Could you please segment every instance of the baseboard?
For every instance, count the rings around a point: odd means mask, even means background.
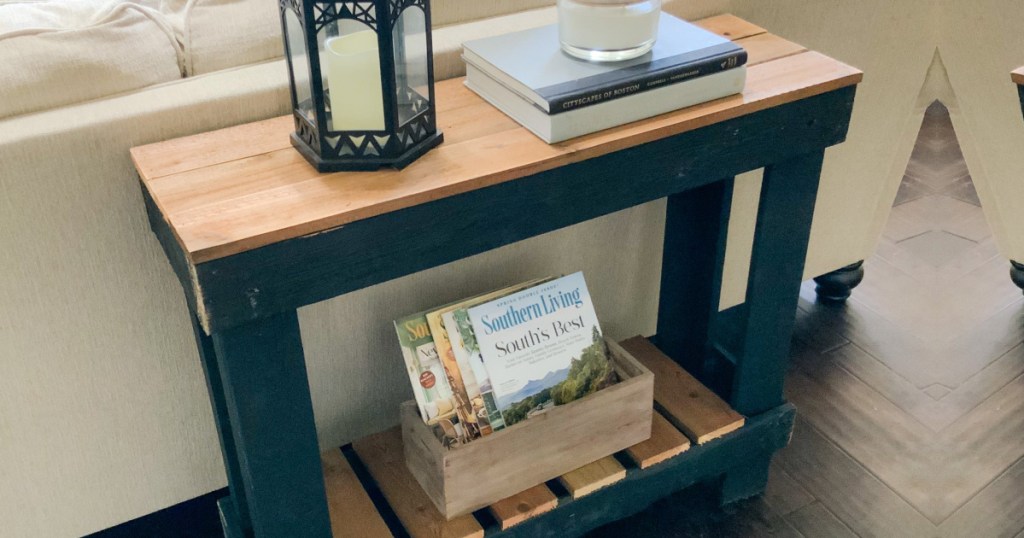
[[[221,538],[223,535],[217,507],[217,500],[227,495],[229,490],[224,488],[127,522],[87,536],[86,538]]]

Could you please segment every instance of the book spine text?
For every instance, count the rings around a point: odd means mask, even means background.
[[[551,115],[569,111],[628,96],[657,88],[716,73],[744,65],[747,60],[746,50],[708,58],[699,62],[649,72],[637,77],[613,82],[606,85],[590,88],[580,92],[567,92],[547,99]]]

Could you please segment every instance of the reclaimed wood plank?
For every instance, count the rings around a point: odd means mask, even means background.
[[[388,537],[392,536],[386,524],[376,509],[352,468],[339,449],[324,452],[321,456],[331,527],[333,538],[347,538]]]
[[[142,178],[152,179],[290,147],[290,138],[279,134],[293,129],[293,118],[288,115],[183,137],[133,148],[132,155]],[[485,126],[486,132],[493,134],[496,126],[490,125],[493,119],[485,116],[481,122],[480,109],[491,106],[469,93],[461,93],[438,101],[439,127],[445,134],[446,143],[458,142],[468,134],[481,135],[469,126]],[[760,34],[765,34],[765,30],[733,15],[725,14],[696,21],[696,25],[735,41]],[[510,118],[506,117],[509,128],[518,125]],[[264,136],[268,131],[273,136]],[[457,125],[461,128],[452,130]]]
[[[559,477],[559,481],[569,492],[573,499],[577,499],[626,478],[626,469],[612,456],[607,456],[563,475]]]
[[[808,50],[803,46],[770,33],[763,33],[735,41],[747,51],[748,55],[747,67],[750,67],[785,57],[804,52]]]
[[[159,177],[142,179],[193,264],[239,253],[283,240],[316,233],[381,214],[508,181],[574,163],[858,83],[862,76],[860,71],[814,52],[805,52],[750,67],[747,86],[742,95],[719,100],[549,146],[519,126],[510,127],[507,117],[495,109],[484,106],[473,121],[486,121],[498,131],[491,132],[477,124],[479,136],[443,145],[404,170],[382,170],[374,172],[319,174],[296,152],[287,148]],[[463,86],[461,80],[449,80],[437,84],[438,101],[479,99]],[[460,140],[458,124],[445,131],[449,140]],[[278,121],[280,132],[263,136],[287,137],[291,129]],[[147,168],[143,155],[136,151],[136,162]]]
[[[722,436],[743,426],[745,419],[712,391],[707,388],[643,337],[635,337],[622,342],[622,346],[655,375],[655,400],[666,413],[668,419],[696,443],[701,444]]]
[[[694,24],[721,36],[735,41],[743,38],[765,33],[766,29],[731,14],[721,14],[696,21],[695,20]]]
[[[626,453],[642,470],[658,464],[686,451],[691,445],[689,439],[663,416],[656,411],[653,416],[651,438],[645,441],[626,449]]]
[[[293,117],[289,115],[215,130],[132,148],[130,154],[141,177],[150,179],[184,172],[290,147],[290,138],[279,134],[294,129]]]
[[[1011,79],[1015,84],[1024,86],[1024,66],[1018,68],[1011,72]]]
[[[355,441],[352,445],[356,453],[370,472],[387,501],[412,538],[483,538],[483,530],[478,521],[470,514],[446,521],[406,467],[403,454],[401,429],[397,427]]]
[[[530,488],[520,493],[494,503],[488,507],[489,511],[498,522],[503,530],[507,529],[539,515],[557,508],[558,500],[554,493],[544,484],[540,485]]]

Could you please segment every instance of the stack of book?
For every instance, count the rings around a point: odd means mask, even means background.
[[[467,67],[466,86],[550,144],[742,92],[745,83],[747,54],[742,48],[729,40],[675,17],[663,13],[660,20],[658,40],[650,53],[632,60],[612,63],[594,63],[573,58],[560,50],[557,24],[466,42],[463,54]]]
[[[447,448],[469,442],[529,418],[554,406],[570,402],[613,384],[617,381],[582,272],[563,277],[534,280],[396,320],[395,325],[421,416]]]

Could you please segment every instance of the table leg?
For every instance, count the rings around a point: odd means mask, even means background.
[[[733,377],[731,404],[741,414],[752,416],[769,410],[783,403],[783,385],[811,224],[824,153],[822,150],[769,166],[765,169],[756,224],[746,297],[746,318],[742,333],[741,347]]]
[[[734,178],[727,178],[698,188],[669,196],[667,200],[666,219],[656,343],[664,353],[679,363],[696,377],[701,378],[711,329],[718,310],[728,222],[731,208]]]
[[[225,525],[237,525],[238,531],[244,534],[251,534],[252,526],[249,517],[243,482],[223,388],[223,383],[212,339],[203,331],[195,317],[191,315],[193,328],[205,375],[221,449],[231,496],[228,501],[232,503],[230,509],[220,511],[232,514],[236,521],[225,520]]]
[[[213,334],[210,339],[200,338],[220,433],[232,492],[241,525],[250,529],[242,532],[259,538],[330,537],[331,532],[313,413],[297,315],[294,310]]]
[[[768,480],[771,455],[750,458],[729,469],[723,477],[719,492],[719,502],[722,506],[758,495],[764,492]]]

